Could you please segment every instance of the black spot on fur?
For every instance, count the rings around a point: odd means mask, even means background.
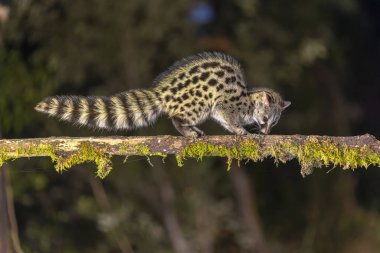
[[[187,95],[186,93],[182,95],[182,99],[185,100],[187,100],[189,98],[188,93]]]
[[[215,86],[217,84],[217,80],[215,79],[210,79],[208,82],[209,85],[211,86]]]
[[[226,84],[230,84],[231,82],[231,78],[227,77],[226,79],[225,77],[225,82]]]
[[[191,68],[189,72],[190,75],[197,73],[199,70],[199,66],[195,66]]]
[[[231,81],[232,83],[236,82],[236,77],[234,76],[231,77]]]
[[[165,86],[163,87],[162,87],[161,91],[164,92],[168,91],[169,87]]]
[[[195,96],[202,97],[202,93],[198,90],[198,92],[197,90],[195,94],[197,95]]]
[[[210,75],[210,73],[208,72],[203,72],[200,77],[200,80],[204,81],[208,80],[207,79]]]
[[[172,97],[170,95],[166,95],[164,99],[165,99],[166,102],[169,102],[170,101]]]
[[[186,103],[185,102],[184,107],[190,108],[191,107],[191,103]]]
[[[202,107],[206,106],[205,105],[205,103],[201,101],[200,100],[199,105]]]
[[[194,91],[195,90],[191,89],[190,88],[189,93],[192,97],[194,95]]]
[[[210,66],[214,68],[220,65],[219,64],[218,62],[217,62],[210,62]]]
[[[224,85],[223,84],[219,84],[217,87],[217,91],[219,91],[223,89],[224,89]]]
[[[185,86],[183,83],[179,83],[177,86],[178,90],[182,90]]]
[[[181,73],[179,76],[179,79],[182,80],[184,79],[185,75],[185,73]]]
[[[217,71],[215,74],[220,78],[222,78],[225,74],[225,72],[223,71]]]
[[[194,106],[196,105],[196,102],[194,100],[190,103]]]
[[[156,98],[159,102],[162,102],[161,95],[158,91],[154,91],[154,94]]]
[[[184,84],[184,87],[186,87],[192,82],[188,79],[187,79]]]
[[[203,63],[201,66],[202,68],[206,69],[210,67],[209,63],[205,62],[207,63]]]
[[[225,70],[229,73],[234,73],[234,69],[229,66],[221,66],[221,68]]]
[[[174,109],[174,110],[178,108],[178,105],[172,105],[168,107],[170,108],[168,109]]]
[[[194,76],[192,79],[192,83],[195,84],[197,83],[199,79],[198,76]]]
[[[176,94],[178,90],[176,87],[172,87],[174,88],[170,88],[170,91],[174,94]]]
[[[219,64],[218,62],[205,62],[207,63],[203,63],[201,67],[205,69],[212,68],[214,68],[220,65]]]
[[[213,98],[213,94],[210,92],[208,96],[209,96],[210,99]]]
[[[201,88],[205,91],[208,91],[208,86],[205,85]]]
[[[238,101],[240,98],[240,96],[233,96],[235,97],[231,97],[230,100],[232,102]]]
[[[171,83],[172,85],[176,83],[177,79],[178,78],[173,78],[171,82],[170,81],[170,85]]]

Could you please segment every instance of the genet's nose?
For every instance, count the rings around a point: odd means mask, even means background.
[[[269,127],[265,126],[266,127],[262,127],[260,130],[261,133],[266,135],[269,134],[270,130]]]

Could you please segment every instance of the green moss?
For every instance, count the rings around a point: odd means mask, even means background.
[[[151,161],[150,162],[150,157],[153,156],[161,156],[163,159],[167,157],[167,155],[161,152],[153,152],[148,148],[149,147],[145,145],[139,146],[141,145],[138,145],[134,147],[135,153],[137,155],[142,155],[146,157],[149,164],[153,167],[153,165]]]
[[[75,165],[87,162],[94,162],[97,166],[97,175],[101,178],[105,178],[110,172],[112,168],[111,155],[105,153],[105,150],[98,148],[92,146],[88,144],[81,144],[78,151],[74,153],[67,156],[60,156],[57,160],[55,167],[58,172],[61,172]]]
[[[366,168],[371,165],[376,166],[380,166],[380,156],[367,146],[359,147],[349,147],[346,145],[338,145],[328,140],[320,141],[314,137],[309,137],[304,143],[296,144],[286,140],[282,143],[277,143],[264,149],[260,148],[259,141],[254,139],[245,141],[237,146],[229,147],[222,145],[213,145],[200,141],[187,145],[180,153],[176,155],[178,166],[183,166],[184,160],[188,157],[200,160],[205,156],[212,156],[227,157],[227,163],[229,170],[233,159],[240,161],[246,159],[254,161],[259,161],[271,156],[277,164],[281,162],[284,163],[295,158],[298,160],[301,166],[301,174],[304,176],[311,174],[314,168],[318,168],[322,166],[340,166],[344,169],[355,169],[361,167]]]
[[[356,147],[349,147],[345,144],[341,145],[335,144],[328,140],[320,141],[314,137],[311,137],[306,140],[303,145],[299,146],[296,154],[301,166],[301,175],[307,175],[311,173],[313,168],[317,168],[323,166],[327,166],[331,165],[335,167],[340,166],[344,169],[355,169],[361,167],[368,168],[369,165],[380,166],[380,156],[373,151],[368,146]]]
[[[10,158],[7,153],[4,149],[1,149],[0,152],[0,168],[7,160],[11,159]]]
[[[14,151],[12,150],[4,149],[0,149],[0,166],[2,166],[4,162],[22,157],[29,156],[49,156],[53,162],[57,160],[57,155],[55,154],[54,147],[50,145],[42,144],[35,147],[23,148],[19,148]]]
[[[69,168],[76,164],[80,164],[86,162],[94,162],[98,165],[97,175],[103,179],[110,171],[111,167],[110,155],[105,154],[104,150],[101,150],[93,147],[88,144],[82,144],[77,152],[66,156],[58,155],[53,146],[49,145],[41,144],[41,145],[25,148],[20,148],[15,150],[15,151],[3,149],[0,150],[0,166],[6,161],[16,159],[21,157],[30,156],[49,156],[53,162],[56,162],[55,169],[60,172]]]
[[[371,165],[378,166],[380,165],[380,156],[371,150],[368,146],[358,147],[349,147],[345,144],[341,145],[334,143],[329,140],[320,141],[314,137],[310,137],[303,143],[298,145],[290,142],[279,143],[266,149],[267,150],[262,151],[264,157],[273,157],[277,163],[282,162],[284,163],[294,158],[298,160],[301,166],[301,174],[304,176],[311,174],[314,168],[318,168],[324,166],[339,166],[345,169],[355,169],[360,167],[364,167],[366,168]]]
[[[167,155],[161,152],[152,152],[149,148],[148,146],[144,145],[138,145],[134,147],[135,153],[137,155],[143,155],[148,157],[151,156],[160,156],[164,158],[168,156]]]
[[[161,152],[152,152],[147,145],[137,145],[133,147],[134,151],[134,155],[146,156],[148,162],[152,167],[153,165],[150,160],[150,157],[153,156],[159,156],[163,158],[163,162],[167,156],[168,155]],[[126,157],[125,161],[128,157],[130,152],[129,150],[132,148],[127,144],[122,144],[119,149],[119,152],[123,154],[124,153]]]
[[[189,144],[178,154],[176,156],[178,166],[183,166],[184,159],[188,157],[195,158],[198,160],[202,160],[203,157],[206,156],[227,157],[227,161],[228,169],[229,170],[231,166],[232,160],[235,159],[239,161],[243,159],[249,159],[254,161],[261,160],[261,156],[258,143],[254,140],[248,140],[243,142],[237,146],[229,147],[222,145],[215,145],[207,143],[203,141],[199,141],[194,143]]]

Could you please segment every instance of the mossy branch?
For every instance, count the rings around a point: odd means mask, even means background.
[[[250,137],[234,136],[208,136],[194,140],[177,136],[100,137],[79,138],[61,137],[26,139],[7,139],[0,140],[0,167],[5,161],[25,157],[37,157],[48,156],[55,162],[57,171],[63,171],[76,164],[87,162],[94,162],[98,165],[97,175],[103,178],[110,172],[112,166],[111,159],[112,155],[125,156],[136,155],[147,156],[160,156],[164,157],[169,154],[176,155],[178,165],[182,166],[185,159],[189,157],[199,159],[208,156],[227,157],[228,169],[233,159],[240,161],[245,160],[260,161],[268,157],[272,157],[276,163],[280,162],[284,163],[292,159],[297,159],[301,166],[301,174],[305,176],[311,173],[313,168],[332,165],[341,167],[345,169],[355,169],[359,167],[380,166],[380,142],[372,136],[368,135],[345,137],[286,135],[254,135]]]

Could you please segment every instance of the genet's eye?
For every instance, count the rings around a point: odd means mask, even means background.
[[[268,122],[268,117],[266,115],[263,119],[265,123]]]

